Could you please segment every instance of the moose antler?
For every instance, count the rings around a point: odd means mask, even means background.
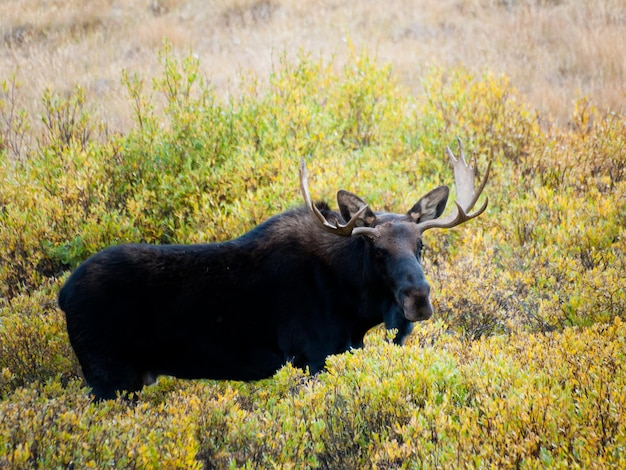
[[[460,151],[460,157],[456,159],[448,146],[447,151],[454,169],[457,198],[455,202],[456,206],[454,212],[445,218],[428,220],[417,224],[417,226],[422,232],[432,228],[451,228],[478,216],[485,211],[488,204],[488,198],[486,198],[484,204],[476,211],[472,213],[468,213],[474,206],[481,194],[488,180],[491,164],[490,160],[485,174],[476,192],[474,187],[474,183],[476,168],[475,163],[473,167],[467,164],[463,150],[461,140],[457,138]]]
[[[367,210],[368,206],[364,205],[361,209],[357,211],[349,221],[345,225],[338,222],[330,223],[312,202],[308,188],[308,173],[305,161],[303,157],[300,163],[299,170],[300,188],[306,205],[309,210],[315,217],[326,231],[342,236],[369,235],[378,236],[378,232],[375,228],[367,227],[356,227],[357,222],[363,213]]]

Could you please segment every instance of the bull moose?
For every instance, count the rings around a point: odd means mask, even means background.
[[[155,246],[146,244],[124,244],[106,248],[86,260],[72,273],[60,291],[58,302],[66,317],[69,338],[80,363],[85,378],[96,399],[112,399],[119,393],[137,392],[163,374],[190,379],[200,378],[250,381],[270,377],[287,361],[314,374],[324,368],[326,356],[362,347],[365,333],[379,323],[399,330],[394,341],[400,345],[412,329],[413,322],[429,319],[433,312],[429,294],[430,289],[420,265],[423,231],[434,228],[452,228],[483,213],[488,200],[476,211],[470,214],[488,179],[490,164],[477,190],[473,187],[476,168],[467,164],[459,140],[460,156],[457,160],[447,148],[454,169],[457,192],[456,207],[451,215],[438,220],[445,208],[449,193],[447,185],[428,192],[405,214],[373,212],[359,196],[341,189],[337,194],[339,212],[332,211],[326,203],[311,203],[304,160],[300,164],[300,187],[306,205],[274,216],[235,240],[208,244]]]

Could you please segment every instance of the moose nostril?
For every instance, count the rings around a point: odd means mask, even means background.
[[[426,306],[430,304],[430,302],[428,294],[418,293],[416,292],[408,298],[412,299],[412,302],[415,307],[421,307]]]
[[[402,293],[400,297],[404,301],[400,302],[405,304],[405,306],[412,305],[418,307],[430,305],[430,297],[429,299],[430,287],[427,285],[423,286],[405,289]]]
[[[430,290],[430,286],[428,285],[425,285],[418,287],[410,289],[410,290],[407,294],[410,296],[418,298],[426,298],[429,296]]]
[[[433,311],[429,296],[430,289],[428,285],[406,289],[401,297],[401,304],[406,319],[410,321],[415,321],[426,320],[432,316]]]

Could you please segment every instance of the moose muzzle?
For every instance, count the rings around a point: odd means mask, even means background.
[[[413,257],[405,257],[401,260],[397,260],[396,268],[392,277],[395,278],[395,295],[397,304],[403,311],[405,318],[411,322],[427,320],[433,315],[433,308],[430,299],[430,287],[426,280],[422,269],[417,259]]]
[[[414,287],[403,289],[398,297],[398,303],[403,310],[406,319],[413,322],[427,320],[433,315],[433,308],[430,299],[430,288],[428,284],[425,283],[418,287]]]

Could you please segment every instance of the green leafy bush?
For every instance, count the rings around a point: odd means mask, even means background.
[[[123,72],[136,125],[124,135],[101,135],[79,87],[66,99],[47,92],[42,101],[44,129],[26,158],[15,159],[15,148],[27,142],[28,116],[15,112],[0,135],[0,467],[25,468],[181,467],[230,468],[551,467],[623,466],[625,440],[623,396],[626,295],[624,291],[626,204],[624,115],[600,114],[586,99],[576,103],[569,129],[544,127],[504,77],[474,76],[462,69],[428,72],[422,95],[412,96],[395,84],[391,70],[364,54],[354,54],[344,68],[303,56],[293,63],[283,61],[263,87],[251,76],[242,82],[238,96],[224,103],[199,76],[197,60],[191,56],[180,58],[165,44],[161,56],[163,75],[149,87],[138,74]],[[331,200],[340,187],[359,193],[377,210],[405,211],[432,187],[454,181],[443,150],[460,136],[481,173],[492,160],[488,213],[456,230],[427,234],[424,267],[431,284],[436,320],[418,326],[405,348],[393,346],[380,328],[368,335],[365,349],[329,358],[327,372],[312,377],[287,365],[272,379],[250,384],[205,381],[187,382],[166,378],[142,391],[134,407],[119,401],[91,405],[66,334],[63,315],[56,306],[56,293],[69,271],[97,250],[120,242],[191,243],[234,238],[272,215],[300,203],[296,166],[303,155],[311,166],[313,197]],[[0,96],[0,114],[12,109],[15,79],[8,79]]]
[[[466,467],[623,466],[624,460],[626,402],[623,396],[626,336],[625,324],[617,318],[614,322],[583,329],[570,328],[561,333],[537,334],[524,333],[469,342],[447,333],[441,322],[417,333],[414,344],[404,348],[390,344],[380,331],[370,335],[365,349],[330,358],[327,372],[311,377],[287,365],[272,379],[250,384],[204,381],[188,382],[165,378],[142,393],[135,407],[116,400],[94,406],[76,380],[62,387],[55,381],[15,390],[0,403],[0,463],[17,468],[78,466],[92,468],[139,466],[143,467],[210,468],[307,467],[313,468]]]

